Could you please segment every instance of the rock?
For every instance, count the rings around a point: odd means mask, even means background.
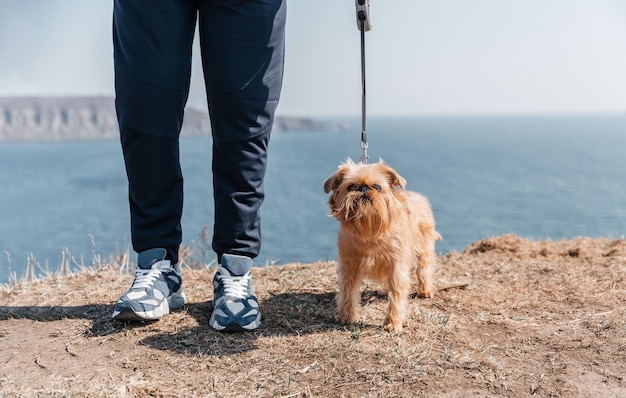
[[[55,141],[78,140],[117,139],[119,134],[113,97],[6,97],[0,99],[0,142],[27,141]],[[185,136],[210,134],[210,123],[208,113],[187,106],[185,113],[183,128],[181,134]],[[276,117],[273,131],[325,131],[330,128],[329,124],[308,119],[291,117],[287,118]]]

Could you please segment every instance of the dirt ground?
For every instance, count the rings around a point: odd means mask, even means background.
[[[261,330],[243,334],[219,334],[207,326],[212,303],[212,269],[184,268],[183,273],[188,305],[160,321],[146,324],[117,323],[110,319],[112,305],[133,280],[126,265],[115,261],[95,269],[5,287],[0,293],[0,396],[88,396],[343,397],[626,397],[626,240],[580,238],[566,241],[529,241],[510,234],[473,243],[463,252],[440,256],[437,276],[439,291],[434,299],[412,297],[405,329],[401,334],[389,334],[382,329],[386,299],[375,294],[378,286],[371,284],[363,286],[361,321],[354,325],[339,324],[334,321],[336,282],[334,262],[254,268],[254,279],[264,318]]]

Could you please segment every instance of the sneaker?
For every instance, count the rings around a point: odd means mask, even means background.
[[[248,331],[256,329],[260,326],[261,316],[258,301],[253,288],[250,269],[252,265],[252,260],[244,256],[226,254],[222,255],[222,264],[218,266],[213,280],[214,294],[214,308],[209,323],[211,327],[218,331],[233,332]]]
[[[129,290],[121,296],[114,308],[112,319],[126,321],[149,321],[159,319],[165,315],[169,314],[170,310],[181,308],[185,303],[185,297],[182,291],[182,279],[177,265],[171,266],[169,260],[165,260],[166,250],[159,248],[141,252],[138,257],[138,266],[135,272],[135,278]]]

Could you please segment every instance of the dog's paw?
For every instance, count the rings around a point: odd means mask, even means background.
[[[401,321],[393,321],[389,319],[386,319],[383,326],[386,331],[394,333],[398,333],[402,332],[403,328],[403,325]]]
[[[358,317],[358,313],[344,312],[339,312],[335,317],[335,321],[339,323],[352,323],[356,322]]]
[[[432,298],[435,296],[436,290],[431,286],[424,286],[419,289],[419,295],[426,298]]]

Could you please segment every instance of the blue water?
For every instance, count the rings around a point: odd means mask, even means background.
[[[510,232],[533,239],[560,239],[580,236],[619,237],[626,233],[626,116],[477,117],[383,118],[368,120],[369,152],[372,161],[382,158],[405,177],[409,189],[419,191],[430,199],[443,240],[438,243],[437,252],[462,251],[470,242]],[[126,180],[118,141],[58,143],[21,143],[0,145],[0,249],[0,283],[7,283],[9,271],[22,275],[29,253],[43,269],[56,270],[61,260],[61,249],[67,248],[77,264],[90,264],[93,254],[106,258],[112,254],[124,252],[130,245]],[[327,198],[322,189],[323,182],[348,155],[356,160],[361,156],[359,122],[354,120],[351,128],[343,132],[276,133],[272,138],[266,188],[266,201],[262,209],[263,245],[257,265],[336,259],[337,222],[328,216]],[[182,138],[181,147],[182,165],[185,178],[184,243],[193,245],[205,225],[212,227],[210,137]],[[204,261],[214,259],[211,252]]]

